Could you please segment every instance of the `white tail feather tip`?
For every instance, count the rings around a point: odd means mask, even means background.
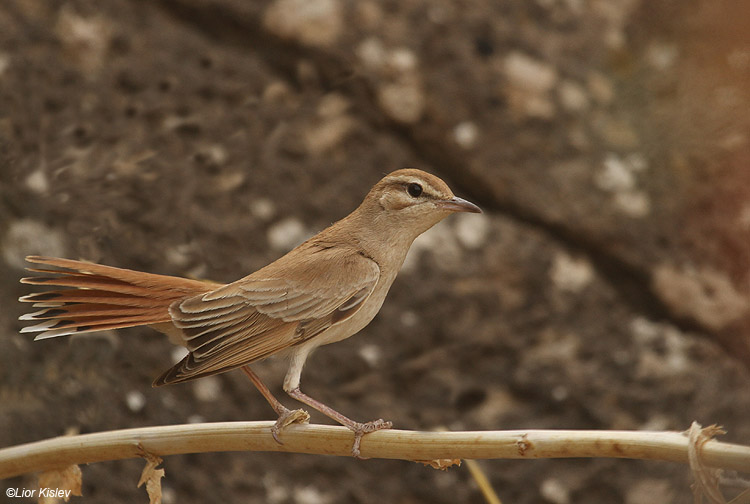
[[[28,333],[33,332],[44,331],[49,329],[60,321],[52,320],[47,320],[37,325],[29,326],[25,327],[20,330],[21,333]]]
[[[34,341],[70,335],[75,334],[79,332],[74,329],[60,329],[47,331],[37,335],[34,339]]]
[[[44,309],[32,313],[28,313],[23,315],[19,317],[19,320],[24,321],[33,320],[37,320],[37,318],[36,317],[45,313],[49,310],[45,309]]]

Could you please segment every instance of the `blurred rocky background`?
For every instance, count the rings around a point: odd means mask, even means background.
[[[381,174],[406,166],[424,168],[446,179],[458,194],[481,205],[486,214],[453,217],[420,238],[381,313],[359,336],[315,353],[302,377],[305,391],[357,419],[388,418],[400,429],[499,429],[544,428],[685,430],[693,420],[726,427],[726,441],[750,442],[750,5],[731,0],[530,0],[474,1],[424,0],[263,0],[4,0],[0,5],[0,378],[0,447],[64,434],[187,422],[273,419],[271,410],[240,372],[156,390],[150,381],[173,363],[174,350],[165,339],[147,328],[35,343],[20,331],[23,255],[38,252],[160,273],[231,281],[269,262],[355,207]],[[167,457],[164,502],[372,503],[481,502],[481,496],[465,467],[441,473],[414,463],[265,453],[221,453]],[[684,465],[622,460],[482,461],[481,465],[504,502],[603,502],[637,504],[689,501],[691,476]],[[135,488],[143,461],[123,461],[84,466],[83,502],[146,502],[146,493]],[[272,359],[255,366],[278,392],[286,363]],[[34,477],[21,477],[3,484],[30,487]]]

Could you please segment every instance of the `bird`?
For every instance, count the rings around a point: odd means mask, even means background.
[[[360,423],[300,391],[302,369],[309,354],[318,347],[343,340],[361,331],[379,311],[414,239],[451,214],[462,212],[481,213],[479,206],[456,196],[441,178],[414,168],[395,170],[378,181],[354,211],[266,266],[234,282],[224,284],[130,270],[85,261],[41,256],[26,256],[30,272],[41,274],[20,279],[21,283],[58,289],[32,293],[18,298],[38,310],[22,315],[19,320],[36,323],[22,328],[21,333],[37,333],[35,340],[137,326],[148,326],[167,335],[173,343],[184,346],[188,352],[184,358],[153,381],[155,388],[239,369],[243,371],[279,416],[271,431],[274,439],[282,445],[281,432],[287,425],[309,421],[309,415],[303,409],[289,410],[273,394],[249,365],[275,354],[287,354],[290,363],[281,388],[292,398],[316,410],[353,431],[352,455],[361,459],[361,438],[368,433],[393,427],[391,422],[380,419]]]

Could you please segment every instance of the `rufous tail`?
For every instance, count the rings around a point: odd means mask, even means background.
[[[35,340],[67,335],[136,326],[161,324],[172,322],[168,309],[173,302],[211,290],[218,285],[201,281],[147,273],[73,260],[29,255],[26,260],[31,263],[49,266],[57,269],[34,267],[26,268],[32,272],[45,274],[21,279],[22,283],[35,285],[65,287],[64,289],[35,293],[21,297],[19,301],[33,303],[33,307],[40,310],[20,316],[20,320],[39,322],[21,329],[22,333],[39,332]]]

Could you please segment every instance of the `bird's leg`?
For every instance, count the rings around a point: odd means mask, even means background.
[[[352,448],[352,455],[357,458],[362,458],[360,455],[360,446],[362,437],[368,433],[383,429],[388,429],[392,428],[392,422],[379,419],[363,423],[357,422],[349,418],[330,407],[322,403],[303,393],[298,386],[296,388],[286,391],[291,397],[313,408],[353,431],[355,436]]]
[[[246,374],[253,384],[263,396],[278,415],[278,418],[275,424],[271,429],[272,436],[279,444],[283,444],[279,437],[281,430],[288,425],[295,423],[307,423],[309,420],[309,414],[302,409],[290,410],[283,405],[271,392],[261,380],[259,376],[253,372],[249,366],[246,365],[241,367],[242,371]]]
[[[307,357],[314,347],[306,346],[300,346],[291,356],[289,369],[284,380],[283,389],[293,398],[313,408],[353,431],[355,436],[352,448],[352,455],[357,458],[361,458],[360,453],[361,438],[368,433],[383,429],[388,429],[392,427],[391,422],[380,419],[364,423],[356,422],[328,406],[303,393],[300,389],[301,372]]]

